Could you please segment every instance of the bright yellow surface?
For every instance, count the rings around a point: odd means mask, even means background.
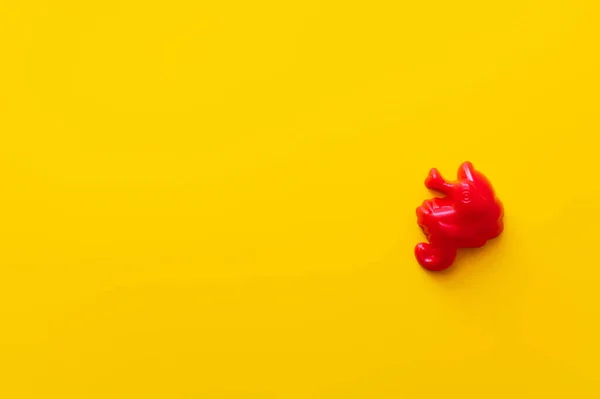
[[[599,139],[600,40],[599,7],[596,0],[412,1],[32,1],[2,0],[0,8],[0,221],[0,398],[470,398],[599,397],[600,387]],[[427,274],[415,262],[412,248],[422,238],[413,209],[430,194],[422,185],[428,169],[435,165],[450,178],[463,160],[470,160],[491,179],[506,208],[506,232],[481,250],[462,254],[448,273]]]

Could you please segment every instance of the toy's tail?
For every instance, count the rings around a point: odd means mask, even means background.
[[[426,269],[434,271],[439,271],[448,268],[453,262],[456,256],[457,248],[449,247],[437,247],[427,243],[419,243],[415,248],[415,255],[420,265]]]

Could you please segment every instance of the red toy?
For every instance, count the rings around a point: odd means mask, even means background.
[[[425,183],[426,187],[440,192],[447,195],[443,198],[436,198],[425,200],[421,206],[417,208],[418,223],[427,237],[429,243],[419,243],[415,248],[415,255],[420,265],[429,270],[439,271],[447,268],[453,263],[458,248],[466,248],[481,247],[489,240],[498,236],[503,231],[503,206],[496,196],[492,187],[484,175],[474,169],[470,162],[464,162],[458,170],[458,180],[454,182],[448,182],[443,179],[437,169],[431,169]]]

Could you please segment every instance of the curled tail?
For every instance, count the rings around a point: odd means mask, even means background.
[[[427,243],[419,243],[415,248],[415,255],[420,265],[426,269],[434,271],[439,271],[448,268],[453,262],[456,256],[457,249],[453,247],[437,247]]]

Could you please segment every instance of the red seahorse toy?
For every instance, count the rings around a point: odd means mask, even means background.
[[[481,247],[489,240],[498,236],[503,231],[503,205],[496,196],[491,185],[484,175],[474,169],[473,165],[469,162],[464,162],[458,170],[458,180],[453,182],[446,182],[436,168],[430,170],[429,174],[425,181],[425,187],[441,192],[445,197],[425,200],[421,206],[417,208],[418,223],[430,243],[419,243],[415,248],[415,255],[420,265],[426,269],[438,271],[448,268],[454,261],[458,248],[468,248]]]

